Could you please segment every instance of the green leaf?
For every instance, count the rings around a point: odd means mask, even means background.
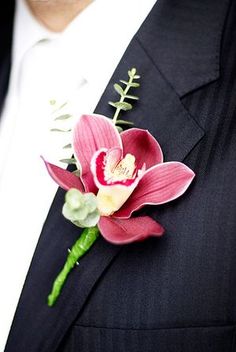
[[[70,129],[65,130],[63,129],[53,128],[49,131],[54,132],[69,132],[72,130]]]
[[[108,102],[108,104],[116,108],[116,103],[112,102]]]
[[[59,108],[59,110],[65,107],[68,103],[66,102],[62,104]]]
[[[142,77],[140,75],[136,75],[135,74],[134,79],[140,79]]]
[[[124,102],[114,102],[116,103],[109,102],[109,104],[116,108],[120,109],[121,110],[127,111],[132,109],[132,105],[130,103]]]
[[[120,82],[126,85],[130,85],[128,84],[130,83],[124,80],[120,80]]]
[[[53,120],[56,120],[54,121],[61,120],[66,120],[72,117],[72,115],[68,114],[65,114],[61,115]]]
[[[135,100],[139,100],[139,97],[131,95],[125,95],[125,98]]]
[[[134,78],[134,77],[136,73],[136,69],[134,68],[132,68],[132,69],[128,71],[128,74],[130,78]]]
[[[64,108],[68,103],[66,102],[64,103],[53,111],[53,115],[54,114]],[[56,101],[55,102],[56,104]]]
[[[124,102],[119,102],[118,104],[118,108],[120,108],[122,110],[127,111],[132,109],[132,105],[130,103]]]
[[[123,128],[119,126],[116,126],[117,129],[119,133],[123,132]]]
[[[70,143],[66,145],[62,148],[65,149],[71,149],[72,148],[72,144]]]
[[[120,82],[130,87],[136,88],[140,87],[140,84],[136,82],[133,82],[131,83],[124,80],[120,80]]]
[[[117,120],[116,122],[117,124],[126,125],[134,125],[134,123],[129,121],[121,120]]]
[[[121,94],[119,95],[123,96],[125,95],[124,91],[120,85],[116,83],[115,85],[114,83],[114,88],[118,94]]]
[[[73,171],[72,173],[78,177],[80,177],[80,170],[76,169],[78,170]]]
[[[73,158],[69,158],[67,159],[61,159],[60,162],[67,164],[76,164],[76,160]]]
[[[134,83],[130,83],[130,87],[136,88],[140,87],[140,84],[138,83],[132,82]]]

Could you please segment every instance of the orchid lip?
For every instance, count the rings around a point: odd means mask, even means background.
[[[144,172],[137,169],[134,155],[127,153],[123,158],[123,153],[121,148],[116,148],[108,149],[102,148],[94,154],[91,164],[91,170],[94,176],[95,183],[98,188],[97,198],[98,200],[98,208],[102,216],[111,216],[122,207],[137,186]]]

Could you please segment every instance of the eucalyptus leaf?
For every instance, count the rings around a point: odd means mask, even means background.
[[[122,110],[127,111],[132,109],[132,105],[130,103],[124,102],[118,102],[117,105],[118,108]]]
[[[117,123],[119,125],[134,125],[134,123],[130,121],[121,120],[117,120],[116,124]]]
[[[120,80],[120,82],[130,87],[136,88],[140,87],[140,84],[136,82],[128,82],[124,80]]]
[[[108,102],[108,104],[116,108],[117,108],[116,103],[114,102]]]
[[[127,111],[132,109],[132,105],[131,104],[126,102],[123,102],[119,101],[121,102],[117,102],[111,103],[109,101],[109,104],[121,110]]]
[[[114,87],[116,91],[116,92],[122,96],[126,95],[125,94],[124,90],[123,89],[120,85],[116,83],[115,85],[114,83]]]
[[[73,158],[69,158],[67,159],[61,159],[60,162],[67,164],[76,164],[76,160]]]
[[[68,130],[63,129],[53,128],[49,130],[52,132],[63,132],[64,133],[71,132],[71,129],[66,129]]]
[[[68,103],[66,102],[64,103],[53,111],[53,115],[54,114],[64,108]],[[55,100],[55,102],[56,102],[56,101]]]
[[[62,148],[65,149],[71,149],[72,148],[72,144],[70,143],[66,145]]]
[[[116,126],[117,129],[119,133],[123,132],[123,128],[119,126]]]
[[[139,97],[131,95],[125,95],[125,98],[135,100],[139,100]]]
[[[78,177],[80,177],[80,170],[76,169],[78,170],[73,171],[72,173]]]
[[[66,102],[62,104],[59,108],[59,110],[65,107],[68,103]]]
[[[130,83],[124,80],[120,80],[120,82],[126,85],[130,85],[128,84]]]
[[[135,82],[131,83],[130,82],[130,87],[136,88],[140,87],[140,84]]]
[[[55,121],[60,120],[66,120],[72,117],[72,115],[68,114],[65,114],[61,115],[57,117],[54,119]]]
[[[130,78],[134,78],[134,77],[136,74],[136,70],[137,69],[133,68],[132,69],[128,71],[128,74]]]

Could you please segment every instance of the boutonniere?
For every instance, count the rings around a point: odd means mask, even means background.
[[[116,245],[121,245],[145,239],[150,236],[161,236],[164,232],[163,227],[149,216],[135,216],[135,212],[146,205],[154,206],[172,201],[182,195],[187,189],[195,176],[194,172],[181,162],[164,162],[161,148],[157,140],[146,130],[133,128],[123,131],[120,125],[129,125],[130,121],[118,120],[120,112],[132,109],[132,105],[125,100],[138,100],[137,96],[128,94],[130,89],[138,88],[140,84],[136,81],[140,78],[134,68],[128,72],[130,81],[121,81],[125,88],[118,84],[113,85],[120,96],[120,101],[109,103],[116,109],[113,120],[101,115],[92,114],[80,116],[73,129],[72,146],[77,169],[71,172],[45,161],[46,166],[50,175],[59,186],[66,190],[65,203],[62,210],[62,215],[76,226],[84,229],[76,242],[70,250],[64,266],[54,282],[51,293],[48,297],[48,305],[53,306],[59,295],[68,275],[78,261],[91,247],[100,235],[110,242]]]

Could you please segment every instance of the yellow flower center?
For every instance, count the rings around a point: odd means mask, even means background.
[[[132,179],[135,178],[135,172],[136,168],[135,161],[135,157],[131,154],[127,154],[115,167],[111,168],[108,166],[105,171],[105,178],[107,182],[123,181],[128,179]]]
[[[121,208],[121,207],[127,200],[133,191],[135,187],[125,185],[125,180],[130,180],[135,179],[137,173],[136,170],[135,158],[132,154],[127,154],[118,164],[110,163],[107,159],[107,164],[104,172],[106,183],[120,182],[124,181],[124,185],[122,184],[118,184],[105,186],[100,188],[97,195],[98,207],[101,216],[109,216]]]

